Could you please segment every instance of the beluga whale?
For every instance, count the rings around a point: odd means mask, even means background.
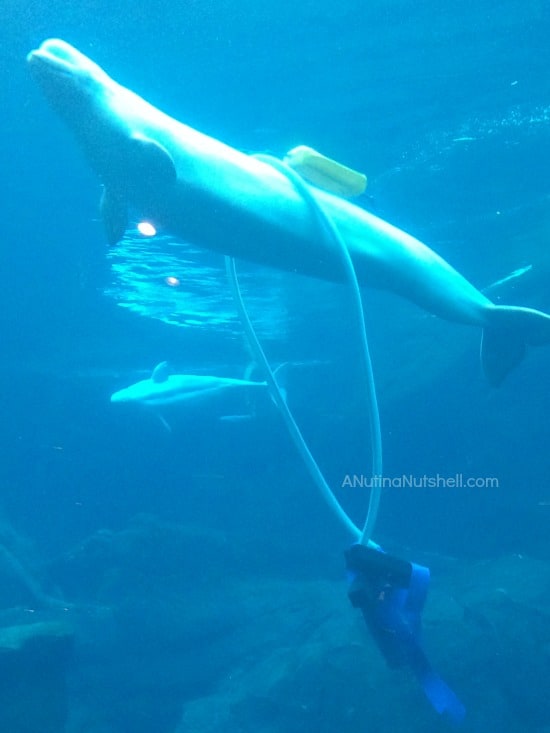
[[[255,381],[250,378],[255,364],[249,365],[242,379],[207,375],[187,374],[176,373],[168,362],[164,361],[156,365],[149,377],[114,392],[109,399],[112,404],[130,404],[150,409],[158,416],[164,426],[171,432],[171,427],[164,415],[165,410],[182,412],[190,414],[199,412],[208,416],[214,415],[220,420],[226,422],[238,422],[251,419],[256,416],[256,398],[264,394],[268,395],[267,385],[266,381]],[[287,363],[283,363],[273,372],[280,379],[282,395],[286,397],[284,380]],[[248,412],[235,414],[232,410],[235,406],[248,408]]]
[[[170,117],[110,77],[100,66],[64,40],[50,39],[28,55],[29,68],[51,104],[71,128],[90,163],[103,184],[101,211],[109,244],[113,245],[125,235],[129,208],[161,230],[205,248],[256,263],[330,281],[343,282],[347,279],[333,238],[321,229],[307,202],[283,171],[263,160],[241,152]],[[497,386],[522,359],[528,347],[550,343],[550,315],[530,308],[496,305],[441,257],[417,239],[340,196],[310,186],[311,195],[336,228],[349,253],[360,284],[392,291],[431,313],[448,320],[482,328],[481,364],[490,383]]]

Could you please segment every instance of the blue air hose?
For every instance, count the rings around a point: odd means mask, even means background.
[[[280,410],[291,437],[302,457],[314,481],[332,510],[346,528],[360,544],[378,547],[371,540],[380,502],[381,486],[372,486],[366,520],[362,531],[354,524],[337,500],[308,448],[300,431],[281,393],[246,310],[239,287],[234,260],[227,256],[225,259],[227,272],[235,300],[252,353],[264,370],[273,399]],[[360,336],[362,365],[366,378],[372,457],[372,473],[374,477],[382,476],[382,446],[380,422],[373,371],[367,340],[361,294],[354,267],[346,245],[335,225],[322,209],[309,188],[298,174],[287,165],[278,159],[268,155],[256,155],[258,159],[269,164],[288,178],[310,208],[319,225],[334,241],[340,254],[345,273],[351,285],[354,307]]]
[[[359,529],[348,516],[339,503],[325,479],[308,447],[294,418],[283,396],[248,315],[241,294],[235,268],[235,262],[233,258],[225,256],[226,269],[237,307],[252,354],[265,373],[266,380],[272,397],[282,416],[291,437],[303,459],[315,483],[332,510],[345,527],[353,535],[355,542],[360,539],[361,533]]]
[[[351,583],[348,595],[353,605],[361,610],[367,626],[390,667],[409,667],[420,683],[425,694],[433,708],[440,714],[446,716],[453,725],[461,725],[465,716],[465,708],[457,696],[432,668],[420,644],[421,614],[428,588],[430,574],[429,569],[388,556],[371,538],[380,502],[381,486],[376,484],[371,490],[367,516],[362,532],[358,529],[338,502],[307,446],[280,390],[248,315],[241,295],[233,259],[226,256],[226,267],[235,300],[253,356],[263,368],[272,397],[280,410],[288,430],[314,481],[335,514],[353,536],[355,544],[346,552],[346,561]],[[360,291],[352,261],[344,241],[334,224],[321,208],[310,190],[297,173],[277,159],[262,155],[256,157],[270,164],[286,176],[308,204],[321,229],[333,238],[341,255],[346,274],[351,285],[362,348],[361,353],[368,391],[373,477],[382,476],[382,448],[380,424],[373,372],[366,334]]]

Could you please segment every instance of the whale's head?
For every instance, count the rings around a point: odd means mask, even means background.
[[[170,390],[159,388],[150,378],[136,383],[113,393],[110,398],[111,404],[134,404],[152,407],[176,401]]]
[[[150,388],[152,383],[150,379],[145,379],[114,392],[110,397],[110,402],[113,404],[126,404],[130,403],[147,405],[152,396],[154,391]]]
[[[114,404],[121,404],[135,402],[139,401],[137,397],[132,392],[132,388],[125,388],[120,390],[113,393],[110,398],[110,402]]]
[[[59,39],[48,39],[26,57],[30,71],[52,106],[71,128],[90,163],[105,185],[106,195],[101,205],[109,241],[114,243],[123,235],[126,218],[126,200],[131,192],[138,190],[146,200],[157,194],[162,197],[167,186],[173,184],[177,176],[173,160],[165,148],[152,136],[160,126],[157,120],[165,117],[137,95],[114,81],[101,67],[68,43]],[[151,126],[151,119],[158,123]]]
[[[37,82],[51,106],[69,126],[92,166],[105,183],[111,171],[120,172],[122,162],[120,156],[125,149],[125,142],[132,134],[131,126],[124,115],[114,113],[113,106],[117,98],[123,97],[119,104],[124,104],[124,95],[127,91],[115,82],[93,61],[65,41],[58,39],[48,39],[26,57],[32,75]]]
[[[93,61],[65,41],[58,39],[48,39],[39,48],[30,52],[26,57],[32,74],[53,107],[70,122],[82,112],[89,112],[103,103],[110,87],[114,83],[106,73]]]

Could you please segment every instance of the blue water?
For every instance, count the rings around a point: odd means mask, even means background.
[[[167,359],[180,372],[242,377],[250,360],[219,256],[168,236],[144,239],[132,227],[118,247],[108,250],[98,212],[100,186],[71,137],[29,76],[24,56],[48,37],[64,38],[96,61],[117,79],[174,117],[241,150],[281,156],[296,144],[307,144],[368,174],[368,188],[358,204],[425,241],[495,301],[549,310],[550,10],[544,2],[359,2],[226,0],[86,2],[4,0],[0,52],[3,82],[0,148],[2,183],[0,422],[0,542],[48,593],[79,609],[70,614],[76,642],[60,719],[67,733],[230,731],[358,730],[360,715],[367,730],[439,730],[441,725],[416,686],[387,672],[374,647],[344,654],[351,641],[366,637],[346,599],[342,553],[349,540],[322,502],[269,399],[251,421],[220,421],[206,413],[174,417],[170,433],[153,412],[110,405],[110,393],[147,376],[157,363]],[[364,292],[365,313],[379,395],[386,475],[497,477],[498,488],[398,488],[384,490],[375,539],[403,558],[431,563],[439,594],[425,636],[442,672],[467,702],[469,730],[544,731],[550,724],[545,685],[548,675],[550,457],[548,428],[550,348],[533,350],[497,391],[485,384],[478,362],[479,332],[439,321],[389,293]],[[341,487],[344,477],[370,471],[369,440],[350,299],[346,288],[239,262],[245,299],[271,362],[289,362],[288,401],[322,470],[356,523],[363,522],[368,500],[366,489]],[[1,570],[0,610],[31,608],[35,601],[10,569]],[[220,583],[217,614],[199,593]],[[10,732],[47,730],[14,720]],[[485,595],[503,587],[509,606]],[[491,289],[490,285],[529,265],[524,273]],[[290,647],[297,659],[281,661]]]

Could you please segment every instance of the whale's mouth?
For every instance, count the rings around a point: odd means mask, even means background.
[[[27,61],[32,69],[38,71],[42,69],[52,71],[63,75],[70,76],[81,67],[78,56],[83,56],[71,46],[63,41],[55,39],[50,39],[41,44],[39,48],[30,52],[27,57]]]
[[[107,77],[104,71],[90,59],[68,43],[59,39],[48,39],[41,44],[39,48],[30,52],[27,57],[27,61],[32,72],[39,80],[46,80],[54,78],[73,81],[86,79],[99,81]]]

